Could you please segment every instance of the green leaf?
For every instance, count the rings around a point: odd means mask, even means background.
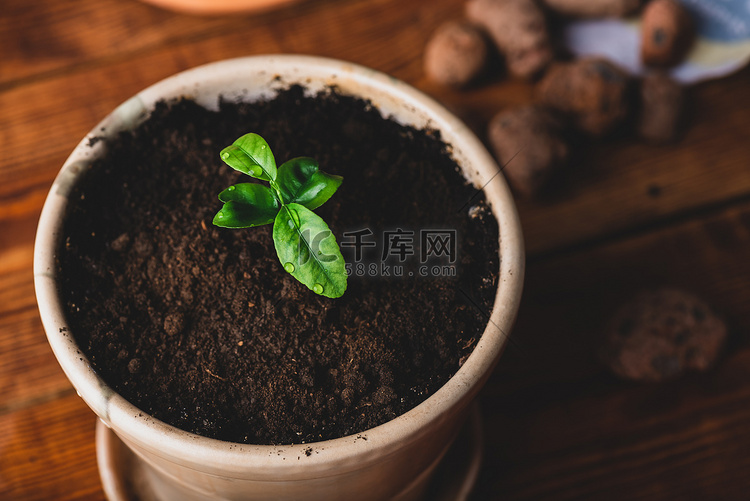
[[[298,157],[290,160],[281,165],[278,170],[277,183],[285,203],[297,203],[311,210],[316,209],[330,198],[342,183],[343,178],[340,176],[328,174],[319,170],[318,162],[314,159],[307,157]]]
[[[231,145],[223,149],[220,154],[222,160],[235,170],[256,178],[267,181],[274,181],[277,176],[277,170],[275,160],[272,152],[266,141],[259,135],[252,133],[248,133],[239,138]]]
[[[212,222],[217,226],[229,228],[244,228],[263,225],[273,222],[279,210],[279,203],[271,189],[263,185],[252,183],[241,183],[226,189],[219,194],[219,200],[224,202],[224,206],[216,215]]]
[[[223,190],[218,196],[219,200],[223,202],[233,201],[255,206],[272,208],[278,210],[279,204],[273,190],[264,185],[256,183],[240,183]]]
[[[276,211],[271,212],[248,205],[243,204],[233,201],[229,201],[224,204],[222,208],[215,216],[213,220],[213,224],[220,227],[231,228],[245,228],[259,226],[272,223],[276,215]]]
[[[292,203],[281,207],[275,219],[273,229],[273,238],[278,257],[285,270],[316,293],[331,298],[341,297],[347,288],[347,275],[344,261],[335,238],[325,222],[311,210],[297,203]]]

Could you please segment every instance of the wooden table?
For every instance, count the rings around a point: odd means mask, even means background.
[[[689,126],[683,139],[673,146],[646,146],[626,137],[610,139],[584,150],[549,199],[518,202],[529,253],[526,289],[513,342],[481,396],[485,433],[485,459],[474,499],[747,499],[750,495],[750,351],[745,330],[750,321],[750,68],[730,77],[697,86],[691,92]],[[4,0],[0,6],[0,500],[102,499],[94,448],[95,416],[75,394],[48,347],[36,307],[31,273],[33,238],[42,203],[58,169],[79,140],[114,107],[148,85],[181,70],[220,59],[262,53],[311,53],[353,61],[390,73],[439,98],[481,131],[492,114],[504,107],[531,99],[531,88],[522,82],[504,81],[465,93],[448,91],[425,81],[420,60],[427,37],[440,22],[461,14],[461,0],[316,0],[261,13],[202,17],[173,13],[133,0]],[[605,321],[617,304],[639,289],[664,284],[684,287],[697,292],[725,316],[732,330],[729,348],[716,369],[663,384],[637,384],[618,381],[595,361]]]

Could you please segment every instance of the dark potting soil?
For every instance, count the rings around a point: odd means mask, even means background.
[[[433,131],[416,130],[383,118],[369,103],[331,91],[308,97],[295,85],[267,101],[252,104],[224,102],[216,113],[186,100],[160,105],[140,127],[111,141],[106,155],[75,189],[58,254],[61,290],[71,331],[95,369],[110,386],[143,411],[184,430],[219,439],[256,444],[307,443],[361,432],[404,413],[431,395],[456,372],[475,345],[486,324],[497,283],[498,226],[477,190],[463,180],[446,146]],[[274,250],[270,226],[238,230],[215,228],[211,220],[221,206],[216,194],[233,183],[253,181],[221,163],[218,152],[238,137],[252,130],[267,139],[279,164],[297,155],[318,158],[322,170],[345,177],[340,190],[316,212],[329,224],[351,269],[347,293],[336,301],[317,295],[283,271]]]

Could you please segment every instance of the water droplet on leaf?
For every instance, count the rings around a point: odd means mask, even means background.
[[[315,283],[313,287],[313,291],[317,294],[322,294],[324,290],[324,286],[319,283]]]
[[[228,189],[228,191],[233,191],[235,190],[235,186],[230,186]]]
[[[221,218],[225,217],[224,216],[223,212],[219,212],[218,214],[217,212],[217,218],[221,219]]]
[[[254,176],[259,176],[262,174],[262,170],[260,167],[256,166],[250,168],[250,173]]]
[[[289,262],[288,262],[284,264],[284,268],[288,273],[292,273],[295,271],[295,267],[293,263]]]
[[[229,152],[225,152],[221,154],[221,158],[224,160],[227,160],[230,156]]]

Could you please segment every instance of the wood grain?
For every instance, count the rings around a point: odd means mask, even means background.
[[[489,441],[486,493],[496,499],[741,499],[747,487],[749,460],[740,444],[750,439],[750,429],[746,425],[750,408],[750,348],[746,328],[750,323],[746,297],[750,263],[743,257],[750,247],[750,202],[580,252],[530,263],[525,296],[512,343],[481,397]],[[718,367],[708,373],[691,375],[675,382],[655,385],[637,385],[616,380],[599,362],[597,355],[608,319],[618,305],[640,290],[668,284],[700,292],[729,323],[731,335],[729,346]]]
[[[98,2],[82,0],[69,0],[65,2],[25,2],[21,0],[5,0],[3,4],[3,14],[0,18],[0,45],[5,49],[0,70],[0,88],[14,86],[15,82],[29,80],[44,74],[67,72],[74,68],[104,59],[117,57],[122,54],[136,52],[190,37],[197,37],[232,24],[233,20],[228,18],[202,18],[187,16],[177,16],[160,9],[135,1],[102,0]]]
[[[625,134],[594,144],[585,143],[551,195],[539,200],[518,200],[529,255],[525,294],[512,342],[482,394],[486,459],[475,499],[746,499],[750,485],[748,448],[750,444],[750,348],[746,332],[750,324],[750,134],[750,67],[734,75],[692,88],[684,136],[677,144],[658,147],[643,145]],[[49,350],[35,304],[31,266],[35,227],[46,194],[64,160],[84,135],[115,107],[140,90],[176,72],[216,60],[263,53],[307,53],[348,60],[392,74],[435,97],[460,116],[482,137],[487,121],[499,110],[533,100],[533,87],[525,82],[490,78],[481,86],[462,92],[441,88],[423,78],[421,58],[425,41],[440,23],[460,16],[464,0],[316,0],[264,13],[203,17],[170,12],[133,0],[71,0],[66,2],[6,0],[0,10],[0,292],[0,499],[103,499],[94,454],[94,416],[76,395]],[[731,343],[716,369],[661,385],[634,385],[614,379],[595,357],[607,319],[617,305],[641,288],[666,284],[697,291],[727,319],[732,331]]]
[[[320,47],[320,55],[352,60],[398,76],[430,92],[471,123],[480,134],[490,116],[504,107],[531,99],[531,88],[518,82],[501,82],[467,93],[449,92],[422,81],[420,56],[424,39],[440,18],[416,8],[412,16],[401,16],[387,26],[394,31],[390,42],[410,50],[384,52],[381,47],[385,33],[374,31],[368,21],[387,9],[385,0],[379,2],[355,3],[306,23],[295,18],[280,20],[290,35],[280,39],[274,26],[253,27],[251,48],[245,43],[249,36],[246,30],[236,30],[205,40],[177,43],[138,55],[137,63],[131,59],[118,60],[19,87],[0,94],[0,105],[8,125],[0,136],[5,165],[0,175],[0,196],[13,198],[15,214],[26,215],[43,197],[57,170],[79,139],[112,109],[142,88],[176,72],[217,59],[215,53],[227,57],[274,52],[305,52],[307,47]],[[685,137],[673,146],[650,147],[626,137],[584,147],[553,197],[540,201],[519,201],[528,250],[532,255],[558,251],[624,231],[635,231],[654,222],[750,195],[750,171],[742,168],[750,154],[750,144],[743,140],[742,120],[750,108],[750,94],[742,91],[750,84],[750,68],[732,77],[693,88],[693,111]],[[455,9],[451,2],[440,2],[438,11],[448,18]],[[36,148],[36,130],[44,130],[47,148]],[[348,39],[365,40],[357,45],[344,45],[336,41]],[[737,97],[732,100],[720,99],[723,92]],[[63,96],[67,99],[39,99],[43,96]],[[65,128],[58,126],[60,117],[65,116]],[[720,129],[712,125],[719,121],[726,125]],[[347,17],[363,22],[341,22]],[[98,89],[92,100],[90,88]]]
[[[10,248],[0,254],[0,329],[0,373],[4,377],[0,377],[0,416],[37,402],[49,400],[62,394],[72,392],[72,387],[58,365],[48,344],[40,321],[34,294],[32,270],[32,249],[29,245]]]
[[[38,208],[62,163],[80,140],[102,119],[117,106],[147,86],[180,71],[216,60],[258,54],[287,52],[304,53],[311,47],[340,47],[336,52],[321,50],[320,55],[352,60],[406,78],[409,71],[416,72],[420,65],[411,63],[419,59],[421,37],[410,29],[415,21],[434,20],[435,14],[423,17],[418,11],[411,17],[397,18],[389,28],[396,30],[393,43],[412,48],[411,54],[401,54],[380,49],[383,33],[373,33],[369,21],[392,2],[346,2],[338,8],[320,11],[313,20],[277,18],[276,25],[245,23],[241,29],[230,29],[206,40],[176,42],[150,50],[106,60],[96,65],[83,66],[76,71],[57,74],[0,92],[0,103],[4,124],[0,131],[0,150],[3,156],[3,164],[0,173],[0,200],[8,200],[0,209],[0,220],[27,217]],[[454,2],[435,2],[434,7],[442,7],[446,16],[454,7]],[[364,40],[358,45],[343,44],[339,41],[350,39]],[[283,25],[290,35],[280,39],[277,31]],[[39,131],[44,131],[44,148],[39,147]],[[428,25],[418,32],[429,31]]]
[[[72,393],[47,402],[0,416],[0,497],[5,500],[23,501],[104,499],[96,465],[94,435],[96,418],[78,396]]]
[[[729,78],[702,84],[690,89],[690,110],[684,124],[685,131],[679,141],[671,145],[651,146],[639,142],[626,130],[621,135],[598,142],[584,140],[577,146],[571,163],[549,195],[539,200],[519,200],[519,208],[528,251],[532,255],[560,252],[584,243],[603,239],[620,233],[637,231],[657,222],[698,212],[711,206],[750,197],[750,144],[744,123],[750,110],[750,67]],[[498,110],[533,100],[529,88],[524,92],[519,90],[516,82],[501,82],[484,89],[460,94],[431,87],[427,88],[472,125],[483,138],[485,125]]]
[[[750,248],[750,201],[686,220],[681,223],[658,227],[636,236],[629,236],[596,246],[588,250],[532,261],[528,265],[524,296],[511,347],[500,364],[500,369],[519,370],[523,373],[503,380],[507,391],[524,384],[531,387],[540,379],[561,382],[571,382],[594,375],[600,370],[595,354],[607,321],[617,306],[641,290],[667,285],[687,289],[699,294],[734,328],[735,350],[745,344],[747,337],[742,326],[750,325],[750,313],[744,293],[750,273],[750,262],[743,257]]]

